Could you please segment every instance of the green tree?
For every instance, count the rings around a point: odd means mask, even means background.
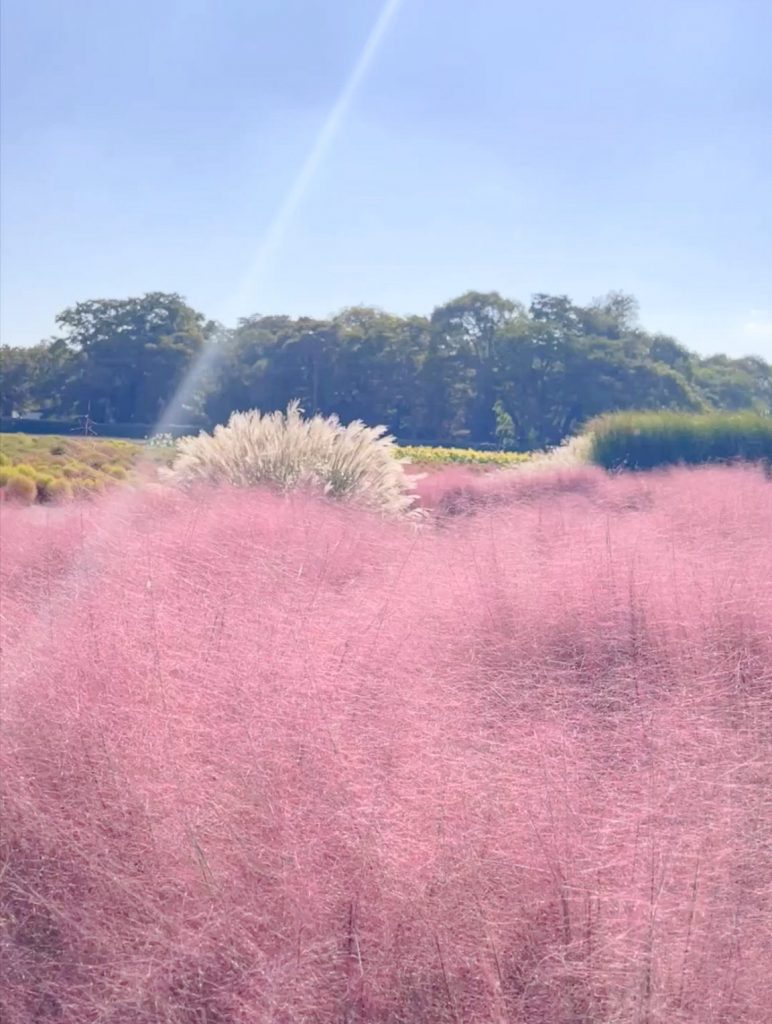
[[[333,395],[329,395],[333,358],[330,348],[329,323],[305,318],[298,320],[285,316],[262,316],[257,314],[240,320],[237,327],[224,340],[204,400],[205,411],[214,422],[226,422],[231,412],[256,408],[267,411],[283,408],[296,398],[307,411],[319,411],[334,403]]]
[[[29,347],[2,346],[2,378],[1,399],[2,415],[6,416],[33,411],[51,415],[67,414],[72,409],[72,397],[73,379],[78,371],[79,357],[66,343],[58,338]]]
[[[584,334],[612,339],[621,339],[634,333],[638,320],[639,309],[637,300],[629,294],[618,291],[610,291],[606,296],[594,299],[587,307],[576,307],[576,314]]]
[[[384,424],[401,439],[417,441],[492,443],[526,449],[555,444],[600,412],[630,409],[754,409],[772,412],[772,367],[759,357],[701,359],[667,335],[646,333],[639,325],[637,303],[633,297],[615,291],[582,307],[564,295],[534,294],[529,308],[495,293],[469,292],[435,309],[431,317],[399,317],[367,306],[348,308],[330,319],[257,315],[241,320],[232,331],[208,323],[176,294],[152,293],[139,298],[82,302],[59,315],[62,336],[29,349],[3,348],[2,410],[6,414],[37,409],[52,415],[90,411],[97,421],[155,422],[206,342],[213,356],[193,402],[212,422],[225,422],[234,410],[277,410],[297,398],[307,412]]]
[[[665,335],[657,334],[647,338],[648,355],[654,361],[666,365],[682,374],[687,379],[693,379],[695,366],[697,361],[691,353],[674,339]]]
[[[759,357],[751,356],[734,360],[722,354],[696,361],[694,372],[695,382],[710,403],[717,408],[734,411],[746,409],[752,409],[772,415],[772,366]]]
[[[523,449],[556,444],[601,411],[634,408],[666,408],[701,409],[704,403],[697,389],[682,375],[672,368],[655,362],[648,357],[646,347],[635,333],[622,340],[582,334],[581,325],[564,306],[557,315],[532,319],[527,326],[509,330],[502,339],[501,371],[498,384],[500,398],[514,421],[517,447]]]
[[[525,315],[523,307],[518,303],[501,297],[497,292],[483,293],[471,291],[435,309],[431,319],[432,330],[437,336],[447,356],[455,362],[457,379],[467,384],[468,405],[464,419],[469,436],[480,441],[494,441],[496,434],[496,416],[494,410],[498,364],[498,341],[503,331],[513,322]],[[456,422],[463,418],[458,416]]]
[[[179,295],[156,292],[122,300],[93,300],[80,303],[63,311],[57,318],[58,325],[64,329],[63,342],[80,356],[77,380],[72,382],[71,391],[74,406],[82,413],[89,407],[93,417],[101,422],[152,423],[156,421],[215,327],[185,303]]]
[[[516,441],[516,431],[514,421],[511,415],[505,408],[500,398],[494,404],[494,412],[496,419],[496,426],[495,431],[497,442],[502,449],[511,449],[515,447]]]
[[[331,323],[336,336],[339,367],[336,377],[336,390],[339,395],[339,406],[345,418],[367,420],[385,425],[394,433],[405,439],[415,435],[421,402],[416,390],[416,377],[428,345],[428,321],[419,317],[402,318],[368,307],[353,307],[340,312]]]
[[[2,374],[0,392],[0,411],[4,417],[22,413],[29,407],[32,395],[35,370],[34,350],[30,348],[13,347],[4,344],[0,350],[0,370]]]

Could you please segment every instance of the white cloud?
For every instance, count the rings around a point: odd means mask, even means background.
[[[768,310],[755,309],[750,311],[747,319],[743,326],[743,332],[748,337],[767,340],[768,339],[772,340],[772,311]]]

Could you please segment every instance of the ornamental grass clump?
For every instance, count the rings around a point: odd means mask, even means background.
[[[343,426],[336,416],[304,418],[298,402],[292,402],[285,413],[278,411],[265,414],[257,410],[233,413],[227,425],[216,426],[212,435],[202,431],[198,436],[183,438],[178,443],[178,453],[169,473],[169,480],[182,485],[204,482],[244,487],[267,485],[283,492],[299,489],[318,491],[332,498],[350,500],[383,513],[396,514],[407,512],[414,502],[413,481],[404,471],[405,461],[396,456],[396,443],[383,426],[369,427],[358,420]]]
[[[590,440],[590,460],[607,469],[621,469],[646,470],[666,465],[747,462],[772,466],[772,416],[748,410],[737,412],[715,411],[697,414],[670,411],[620,412],[598,417],[587,426],[586,433]]]

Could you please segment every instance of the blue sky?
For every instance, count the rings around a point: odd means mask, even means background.
[[[349,304],[373,304],[397,312],[422,312],[472,287],[527,300],[533,291],[564,292],[582,302],[613,288],[637,295],[645,327],[670,332],[698,351],[772,356],[772,6],[770,0],[549,1],[525,5],[506,0],[389,0],[357,0],[3,0],[2,331],[6,343],[32,343],[54,332],[56,312],[82,298],[131,296],[148,290],[177,290],[204,313],[227,321],[256,312],[326,315]]]

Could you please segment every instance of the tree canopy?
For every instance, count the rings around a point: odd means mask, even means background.
[[[154,424],[205,345],[212,346],[215,355],[185,413],[187,422],[223,423],[234,410],[283,408],[296,398],[307,412],[335,413],[345,422],[355,419],[386,425],[401,441],[490,444],[523,449],[555,444],[601,412],[629,409],[707,410],[712,408],[772,411],[772,367],[760,358],[699,357],[667,335],[648,333],[640,327],[635,298],[615,291],[582,307],[564,295],[535,294],[527,306],[498,294],[471,291],[436,308],[430,316],[397,316],[369,307],[348,308],[330,319],[255,314],[239,321],[233,330],[217,326],[176,294],[150,293],[137,298],[85,301],[68,308],[57,317],[60,334],[31,348],[3,346],[2,414],[6,416],[34,411],[51,418],[90,414],[97,423]]]

